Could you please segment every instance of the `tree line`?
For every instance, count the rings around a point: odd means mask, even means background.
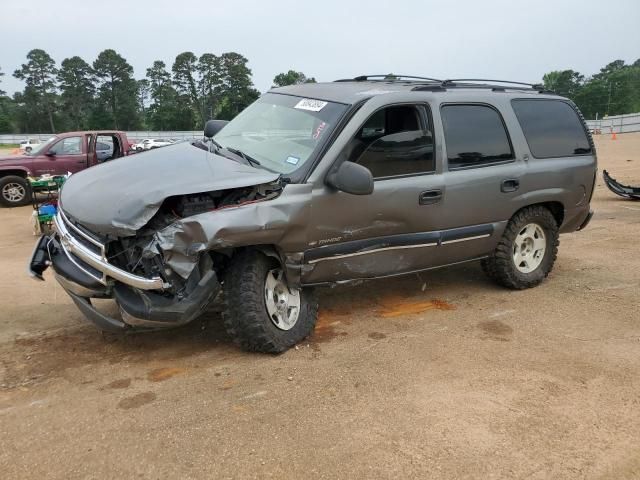
[[[25,83],[24,89],[10,97],[0,89],[0,133],[43,133],[91,129],[152,130],[198,130],[210,118],[231,119],[261,95],[254,87],[247,58],[236,52],[228,52],[217,55],[208,52],[198,56],[190,51],[177,55],[171,67],[158,59],[147,69],[145,78],[135,79],[132,65],[113,49],[103,50],[91,64],[78,56],[64,59],[59,66],[45,50],[35,49],[27,53],[26,62],[13,72],[13,76]],[[587,118],[640,112],[640,59],[630,65],[618,59],[606,65],[596,74],[587,76],[573,70],[552,71],[542,76],[545,87],[573,100]],[[317,81],[301,72],[290,70],[274,76],[273,85],[280,86]],[[0,68],[0,82],[5,74]]]
[[[553,71],[544,75],[543,80],[545,87],[574,101],[587,119],[601,118],[608,116],[640,112],[640,58],[630,65],[621,60],[616,60],[607,64],[597,73],[588,77],[574,70]]]
[[[229,52],[218,55],[207,53],[197,56],[192,52],[184,52],[176,56],[170,68],[162,60],[157,60],[147,69],[145,78],[136,79],[132,67],[125,58],[112,49],[103,50],[91,64],[78,56],[64,59],[59,66],[47,52],[41,49],[33,49],[26,55],[26,62],[13,72],[13,76],[25,83],[24,89],[10,97],[0,89],[0,133],[47,133],[74,130],[103,129],[136,130],[188,130],[201,129],[206,120],[211,118],[230,119],[259,97],[260,93],[254,88],[247,58],[236,52]],[[292,70],[274,77],[274,87],[316,80]],[[0,69],[0,83],[5,74]]]

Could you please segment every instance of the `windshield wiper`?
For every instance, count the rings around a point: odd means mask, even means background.
[[[237,155],[244,159],[249,165],[253,166],[257,166],[261,165],[261,162],[246,154],[240,150],[233,148],[229,147],[225,147],[225,149],[236,155]]]

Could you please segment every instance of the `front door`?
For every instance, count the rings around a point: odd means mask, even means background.
[[[51,145],[46,152],[35,161],[33,167],[35,175],[49,174],[54,175],[64,175],[69,172],[74,173],[86,168],[87,164],[87,159],[86,148],[84,144],[82,136],[74,136],[60,139]]]
[[[435,254],[439,241],[439,230],[447,227],[447,220],[442,209],[442,200],[445,195],[443,177],[436,167],[432,129],[427,105],[402,105],[381,108],[368,119],[343,152],[343,158],[360,164],[370,169],[374,177],[374,192],[370,195],[359,196],[334,191],[322,184],[314,188],[311,212],[312,225],[308,235],[309,245],[305,254],[302,281],[307,284],[330,282],[397,274],[428,268],[437,262]]]

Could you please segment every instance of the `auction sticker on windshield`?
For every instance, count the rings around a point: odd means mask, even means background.
[[[303,99],[298,102],[293,108],[311,111],[318,112],[324,108],[328,103],[328,102],[318,100],[310,99]]]

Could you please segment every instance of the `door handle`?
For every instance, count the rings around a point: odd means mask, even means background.
[[[501,192],[506,193],[517,191],[519,187],[520,183],[518,179],[506,179],[501,182]]]
[[[425,205],[434,204],[440,202],[443,196],[442,190],[438,189],[433,189],[435,190],[431,190],[425,191],[420,193],[419,198],[419,205]]]

